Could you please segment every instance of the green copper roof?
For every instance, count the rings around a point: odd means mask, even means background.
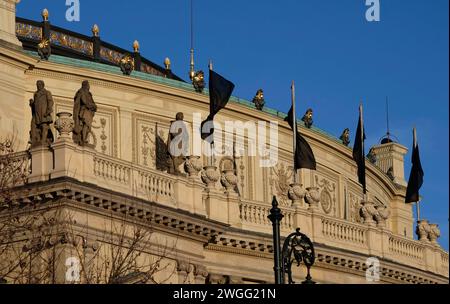
[[[76,67],[89,69],[118,75],[123,75],[123,74],[119,67],[95,62],[77,59],[57,55],[53,55],[49,57],[49,62]],[[153,82],[181,89],[192,92],[195,92],[192,84],[145,73],[136,71],[133,71],[129,77]],[[245,106],[254,110],[254,104],[247,100],[232,96],[229,101]],[[264,107],[263,112],[274,116],[283,119],[287,116],[287,114],[278,110]],[[320,134],[336,142],[341,143],[339,139],[332,135],[314,126],[312,126],[310,130]],[[37,52],[29,51],[23,51],[28,55],[39,59]],[[206,95],[210,94],[206,88],[202,94]],[[302,121],[298,120],[299,125],[302,126]]]

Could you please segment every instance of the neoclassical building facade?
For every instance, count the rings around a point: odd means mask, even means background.
[[[195,112],[205,119],[209,112],[208,92],[197,93],[192,85],[173,74],[167,59],[162,67],[141,56],[138,42],[133,43],[134,51],[128,51],[102,41],[98,27],[94,27],[92,35],[82,35],[52,25],[44,12],[42,21],[33,21],[15,17],[15,0],[0,0],[0,138],[14,138],[15,149],[10,159],[23,164],[25,179],[10,189],[9,204],[3,204],[0,219],[15,208],[21,213],[32,203],[34,210],[62,210],[71,216],[65,234],[56,233],[44,247],[61,249],[55,268],[55,283],[67,280],[67,259],[73,256],[83,259],[110,245],[103,236],[115,233],[112,223],[122,223],[127,238],[132,238],[129,229],[137,226],[152,232],[152,239],[138,248],[142,253],[134,262],[139,263],[146,259],[158,261],[150,281],[168,283],[274,283],[272,225],[268,218],[273,196],[276,196],[284,215],[280,232],[284,238],[298,227],[314,241],[316,262],[312,269],[313,280],[319,283],[448,283],[449,272],[448,255],[438,244],[439,231],[436,225],[422,221],[417,229],[420,239],[415,240],[416,227],[411,206],[404,203],[405,190],[404,157],[409,150],[397,142],[387,142],[371,148],[374,158],[366,161],[368,196],[364,201],[350,147],[340,140],[315,127],[305,128],[299,120],[299,130],[312,147],[317,161],[317,171],[300,170],[301,187],[293,187],[292,152],[292,131],[284,120],[286,114],[270,109],[258,110],[253,103],[234,97],[215,119],[219,123],[230,121],[267,121],[266,134],[270,138],[269,122],[278,123],[278,161],[273,167],[262,167],[260,155],[216,156],[212,168],[207,157],[187,156],[174,173],[169,171],[166,151],[170,125],[180,111],[191,131]],[[30,145],[30,130],[33,118],[29,100],[34,98],[37,80],[42,80],[53,99],[51,131],[55,139],[47,145]],[[82,146],[73,141],[74,96],[87,79],[97,108],[88,137],[89,144]],[[368,279],[368,258],[379,260],[379,276],[374,280]],[[123,282],[140,282],[143,272],[123,275]],[[36,247],[29,234],[25,233],[16,242]],[[305,267],[294,269],[295,282],[305,278]],[[244,143],[248,151],[249,143],[245,134]],[[5,275],[6,282],[12,281]]]

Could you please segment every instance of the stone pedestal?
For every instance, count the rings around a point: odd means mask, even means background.
[[[51,178],[53,179],[61,177],[68,177],[76,179],[82,182],[86,182],[96,184],[97,180],[93,174],[95,151],[89,147],[81,147],[73,143],[72,139],[61,138],[52,145],[54,152],[54,157],[55,161],[54,168],[51,173]]]
[[[199,215],[203,215],[206,216],[207,214],[206,207],[204,202],[203,197],[204,184],[198,179],[191,182],[191,186],[193,190],[193,195],[194,213]]]
[[[53,170],[53,154],[49,147],[43,146],[41,147],[36,147],[31,149],[31,168],[32,172],[28,179],[28,183],[41,182],[49,180],[51,171]]]
[[[223,196],[216,190],[211,189],[207,189],[205,195],[205,202],[207,214],[209,219],[225,223],[229,222],[228,221],[228,204],[224,200]]]

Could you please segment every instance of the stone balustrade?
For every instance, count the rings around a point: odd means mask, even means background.
[[[132,196],[208,217],[209,219],[225,223],[237,228],[268,234],[272,234],[272,223],[267,219],[271,205],[267,203],[241,199],[236,191],[229,191],[233,187],[222,188],[218,182],[220,175],[218,171],[213,174],[211,168],[206,182],[205,175],[193,173],[189,177],[177,176],[154,170],[96,152],[88,147],[79,147],[68,139],[62,138],[52,145],[53,152],[48,149],[40,148],[31,150],[32,172],[28,179],[29,182],[45,181],[49,179],[67,177]],[[443,275],[448,277],[448,254],[438,246],[433,237],[419,241],[393,234],[384,224],[385,218],[379,219],[376,208],[369,208],[364,223],[354,223],[327,215],[314,206],[316,202],[311,195],[309,206],[283,206],[284,217],[281,223],[282,234],[286,235],[299,227],[315,242],[360,253],[366,255],[390,259],[402,264],[411,265],[420,269]],[[18,159],[27,158],[28,153],[17,154]],[[210,178],[214,176],[214,181]]]
[[[264,232],[270,233],[272,228],[272,223],[267,217],[270,212],[272,206],[263,203],[247,201],[241,201],[240,206],[239,204],[240,217],[243,227],[248,228],[255,229],[259,231]],[[294,210],[291,208],[282,208],[282,210],[284,217],[280,224],[282,231],[286,231],[288,233],[294,231],[295,229],[293,221],[294,219]]]
[[[404,258],[409,258],[415,260],[423,260],[424,256],[424,248],[419,242],[402,237],[398,236],[389,236],[389,245],[388,250],[390,254],[400,256]]]
[[[363,225],[335,219],[326,218],[322,218],[322,232],[324,237],[331,240],[336,240],[350,243],[353,245],[363,246],[367,246],[367,227]]]

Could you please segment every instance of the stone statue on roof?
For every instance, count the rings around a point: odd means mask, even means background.
[[[310,107],[310,109],[308,109],[302,119],[302,120],[304,123],[305,127],[310,128],[312,127],[313,123],[313,111]]]
[[[350,142],[350,131],[347,127],[343,132],[341,136],[340,135],[340,139],[345,146],[349,146]]]
[[[32,112],[32,117],[30,135],[30,143],[32,147],[41,146],[47,146],[53,143],[54,139],[53,134],[50,127],[53,122],[52,114],[53,112],[53,106],[54,104],[51,92],[45,89],[45,84],[42,80],[38,80],[36,84],[37,90],[34,94],[33,99],[30,99],[30,105]]]
[[[81,146],[84,146],[88,144],[88,136],[91,131],[91,129],[94,117],[97,110],[97,107],[93,99],[92,93],[90,91],[90,86],[88,81],[83,81],[82,87],[76,94],[74,100],[74,105],[73,114],[74,122],[73,139],[75,143]]]
[[[253,102],[255,105],[256,109],[261,110],[263,110],[264,106],[265,106],[264,93],[262,89],[259,89],[256,94],[254,98],[253,97]]]

